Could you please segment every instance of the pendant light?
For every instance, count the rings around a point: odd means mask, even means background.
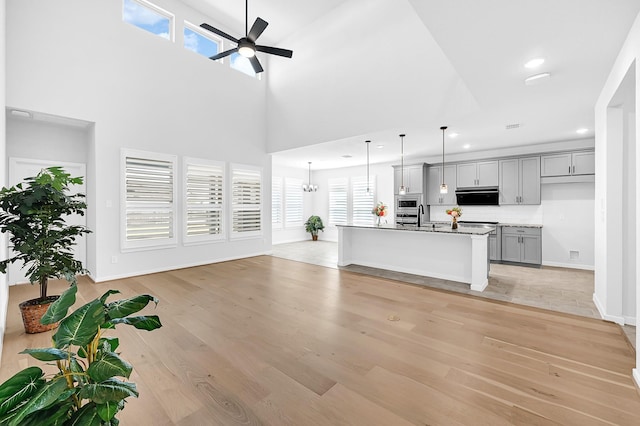
[[[406,193],[406,189],[404,185],[404,140],[405,134],[400,134],[401,142],[401,185],[399,188],[399,194],[401,195],[405,195]]]
[[[311,170],[310,168],[312,163],[308,161],[309,173],[309,177],[308,184],[303,184],[302,188],[304,192],[315,192],[319,189],[317,185],[312,185],[311,182]]]
[[[366,161],[367,167],[366,171],[367,177],[366,190],[366,194],[369,195],[371,194],[370,187],[370,176],[369,169],[370,165],[369,156],[369,149],[371,141],[367,140],[366,142],[365,140],[366,148]]]
[[[442,139],[443,143],[442,154],[442,183],[440,187],[440,193],[442,194],[446,194],[448,193],[448,189],[447,185],[444,180],[445,169],[444,165],[445,157],[445,131],[447,128],[447,126],[443,126],[440,128],[442,131]]]

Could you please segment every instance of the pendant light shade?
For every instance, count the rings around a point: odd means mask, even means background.
[[[311,182],[311,171],[310,166],[311,168],[311,162],[308,162],[309,172],[309,177],[308,184],[303,184],[302,188],[304,192],[315,192],[319,189],[317,185],[312,185]]]
[[[445,170],[444,166],[445,156],[445,131],[447,128],[447,126],[443,126],[440,128],[442,131],[442,143],[443,141],[442,150],[442,183],[440,186],[440,193],[443,194],[447,194],[448,192],[448,187],[444,180]]]
[[[366,142],[365,140],[366,148],[366,165],[367,167],[366,172],[367,178],[366,189],[366,193],[367,195],[371,194],[370,185],[370,177],[369,168],[370,166],[369,149],[371,141],[367,140]]]
[[[401,142],[401,185],[399,188],[399,192],[397,192],[401,195],[405,195],[407,191],[407,188],[405,188],[404,183],[404,140],[405,134],[400,134]]]

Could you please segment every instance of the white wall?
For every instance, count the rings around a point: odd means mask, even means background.
[[[266,155],[265,82],[250,77],[182,48],[181,21],[217,23],[176,0],[157,0],[156,4],[174,13],[177,31],[175,44],[122,21],[122,1],[64,0],[53,2],[22,0],[7,4],[7,106],[95,122],[94,142],[90,147],[88,165],[94,174],[87,179],[96,184],[88,188],[89,210],[88,222],[94,233],[92,237],[96,252],[88,264],[97,281],[149,272],[246,256],[268,252],[271,243],[270,210],[265,208],[262,238],[232,241],[204,246],[178,246],[170,249],[124,253],[120,252],[120,184],[120,151],[121,147],[258,166],[263,168],[265,206],[270,206],[271,159]],[[119,262],[111,264],[111,256],[117,256]]]
[[[634,111],[639,111],[640,95],[640,68],[637,64],[640,57],[640,15],[638,15],[603,87],[595,107],[595,133],[596,165],[595,200],[596,217],[594,222],[595,232],[595,284],[594,301],[604,318],[624,322],[620,271],[622,265],[619,260],[622,256],[621,215],[627,214],[634,217],[636,222],[640,216],[640,173],[635,173],[635,182],[627,184],[635,186],[635,205],[628,211],[624,211],[621,197],[624,163],[623,156],[624,130],[624,114],[622,108],[612,102],[628,77],[632,80],[632,89],[628,90],[631,96]],[[640,387],[640,351],[636,351],[636,367],[633,371],[634,380]],[[640,262],[638,246],[640,239],[640,228],[636,226],[635,233],[635,265]],[[634,125],[629,127],[634,132],[633,143],[639,140],[639,118],[636,113]],[[636,273],[635,281],[636,313],[640,308],[640,293],[638,289],[640,282]],[[640,163],[640,150],[635,149],[635,164]],[[636,346],[640,345],[640,334],[636,333]]]
[[[5,28],[5,0],[0,0],[0,105],[5,106],[5,43],[6,37]],[[7,306],[8,300],[8,289],[6,275],[3,273],[0,277],[0,361],[1,363],[2,354],[4,331],[6,323]],[[4,187],[7,177],[7,170],[5,158],[5,145],[6,141],[5,136],[5,114],[0,114],[0,186]],[[0,257],[4,259],[7,251],[5,246],[6,244],[4,236],[0,236]]]
[[[272,229],[272,244],[277,244],[300,241],[306,240],[310,238],[310,234],[307,234],[303,225],[290,227],[282,226],[282,227]],[[283,188],[283,210],[284,210],[285,193],[284,188],[284,177],[294,178],[301,179],[303,183],[308,183],[309,177],[308,169],[296,168],[281,166],[273,164],[272,169],[272,176],[282,178]],[[303,220],[305,221],[310,216],[314,214],[315,204],[315,199],[319,196],[317,192],[313,193],[303,192]],[[311,178],[312,183],[316,185],[315,175],[312,171]],[[319,238],[322,239],[322,232],[319,232]]]

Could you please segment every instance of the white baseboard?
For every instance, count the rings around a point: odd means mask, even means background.
[[[594,265],[587,265],[581,264],[567,263],[547,261],[543,261],[542,264],[543,266],[558,267],[573,269],[587,270],[594,271],[595,269]]]
[[[473,285],[473,283],[470,287],[470,289],[475,291],[482,292],[488,285],[488,279],[487,279],[480,285]]]
[[[605,311],[604,307],[597,297],[596,292],[593,295],[593,301],[597,309],[603,319],[609,321],[616,323],[620,325],[625,325],[625,317],[619,316],[607,315]]]
[[[94,276],[90,275],[90,277],[94,282],[98,283],[144,275],[181,269],[206,265],[235,260],[247,258],[264,255],[268,255],[269,251],[263,251],[250,254],[244,254],[240,256],[234,256],[223,258],[207,260],[193,263],[175,265],[168,267],[161,267],[130,273],[121,274],[106,276]]]
[[[625,325],[629,325],[636,326],[636,317],[624,316]]]
[[[640,389],[640,372],[639,368],[634,368],[632,371],[633,377],[636,383],[636,387],[637,385]]]

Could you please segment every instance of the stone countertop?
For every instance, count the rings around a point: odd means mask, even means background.
[[[497,225],[504,227],[514,227],[533,228],[541,228],[544,227],[540,224],[536,224],[516,223],[500,223]]]
[[[395,230],[413,232],[429,232],[464,235],[487,235],[495,230],[492,228],[488,228],[466,227],[458,224],[458,229],[455,230],[451,229],[450,223],[441,223],[443,224],[435,223],[430,223],[426,225],[418,227],[414,225],[397,225],[393,224],[373,225],[335,225],[341,227],[362,228],[382,230]]]

